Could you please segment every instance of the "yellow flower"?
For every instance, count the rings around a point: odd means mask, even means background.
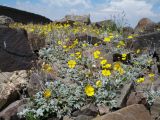
[[[125,46],[124,40],[123,42],[122,40],[120,41],[119,42],[117,46],[117,48],[120,48],[121,46]]]
[[[102,75],[105,76],[110,76],[111,74],[110,70],[105,70],[107,69],[103,70],[102,71]]]
[[[130,35],[129,37],[128,35],[128,39],[132,39],[134,37]]]
[[[86,43],[82,44],[83,47],[87,47],[88,45],[89,44]]]
[[[69,60],[68,63],[69,68],[74,68],[76,65],[77,64],[75,60]]]
[[[110,42],[111,38],[110,40],[110,37],[105,37],[104,40],[104,42]]]
[[[87,96],[93,96],[94,94],[94,89],[91,85],[87,85],[85,88],[85,92]]]
[[[124,73],[124,69],[123,68],[119,68],[118,70],[121,75],[125,74]]]
[[[98,46],[98,43],[95,43],[94,46]]]
[[[96,84],[97,87],[101,87],[102,85],[102,83],[99,79],[96,83]]]
[[[102,53],[98,50],[96,50],[93,54],[95,59],[99,58],[99,55]]]
[[[107,59],[106,61],[105,59],[101,61],[100,64],[103,65],[107,63]]]
[[[53,71],[53,69],[51,65],[43,63],[42,66],[42,70],[49,73]]]
[[[112,38],[115,36],[111,35],[108,37],[112,39]]]
[[[126,58],[127,54],[122,54],[122,60],[126,60]]]
[[[62,45],[62,43],[59,39],[58,44],[58,45]]]
[[[51,95],[51,90],[50,89],[46,89],[43,94],[45,98],[49,98]]]
[[[138,82],[136,83],[140,83],[144,82],[144,77],[142,77],[136,80]]]
[[[62,47],[65,49],[68,47],[65,45]]]
[[[140,53],[140,49],[137,49],[136,52],[138,55]]]
[[[156,74],[150,73],[149,76],[151,78],[153,78],[155,75]]]
[[[81,58],[82,54],[81,56],[81,52],[77,52],[75,53],[76,57],[77,58],[79,58],[77,59]]]
[[[114,70],[119,70],[121,67],[120,63],[118,62],[117,61],[114,65]]]
[[[105,69],[112,67],[111,66],[111,64],[105,64],[107,65],[103,65],[102,68]]]
[[[72,54],[70,54],[71,57],[75,57],[74,56],[73,52]]]

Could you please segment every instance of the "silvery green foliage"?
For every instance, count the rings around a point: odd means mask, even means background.
[[[30,112],[34,117],[36,119],[44,119],[50,116],[51,114],[52,118],[54,116],[60,118],[66,115],[70,115],[73,110],[80,109],[85,103],[85,96],[84,94],[81,86],[72,86],[74,85],[68,86],[64,84],[59,81],[55,81],[57,82],[47,82],[46,85],[47,89],[49,89],[53,92],[52,93],[51,97],[46,99],[43,95],[43,91],[38,92],[34,97],[34,99],[30,101],[30,106],[18,114],[27,118],[27,116]]]
[[[157,97],[160,97],[160,90],[157,91],[153,90],[147,90],[149,91],[145,91],[145,95],[147,99],[147,102],[150,106],[153,105],[153,104]]]

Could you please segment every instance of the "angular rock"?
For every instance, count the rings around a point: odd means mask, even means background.
[[[77,34],[75,38],[79,40],[80,41],[85,41],[90,44],[94,45],[96,43],[100,43],[98,44],[104,43],[102,39],[97,37],[97,36],[90,35],[84,34]]]
[[[33,51],[40,50],[41,48],[45,47],[45,37],[44,36],[33,33],[28,33],[28,39],[32,48]]]
[[[127,37],[128,36],[134,33],[134,29],[131,27],[124,27],[123,30],[123,35]]]
[[[92,116],[82,115],[80,115],[73,120],[91,120],[95,117]]]
[[[150,109],[151,113],[152,120],[160,120],[160,97],[158,97],[153,104]]]
[[[128,106],[115,112],[107,114],[108,115],[101,116],[94,119],[92,120],[151,120],[151,117],[148,110],[143,106],[145,105],[139,104],[133,104],[135,105]]]
[[[136,49],[151,51],[156,52],[156,53],[159,59],[160,57],[160,32],[152,32],[154,33],[150,33],[138,36],[134,38],[134,40],[129,39],[129,40],[126,41],[127,45],[127,47],[132,49],[134,50],[138,50]]]
[[[4,63],[2,64],[0,64],[0,70],[3,72],[10,72],[18,70],[23,70],[31,68],[32,63],[31,63],[34,57],[33,53],[30,47],[29,42],[28,40],[26,31],[21,29],[14,29],[6,27],[1,27],[0,30],[0,63]]]
[[[129,97],[127,101],[127,106],[135,104],[140,104],[147,105],[147,101],[145,96],[143,92],[132,92]]]
[[[82,115],[91,116],[96,116],[98,114],[98,110],[96,106],[92,104],[88,104],[90,105],[87,105],[83,107],[81,108],[83,109],[73,112],[72,116],[75,117]]]
[[[100,28],[107,30],[108,28],[113,31],[117,30],[117,26],[115,22],[111,20],[103,20],[105,21],[101,21],[99,22],[93,23],[93,26],[97,26],[95,27]]]
[[[67,21],[65,22],[69,21],[78,22],[87,24],[87,25],[91,23],[90,19],[90,15],[85,15],[81,16],[75,15],[66,15],[65,18],[64,18],[61,20],[59,21]]]
[[[123,87],[121,91],[121,95],[117,97],[117,108],[122,108],[126,106],[128,96],[129,96],[131,92],[134,88],[134,83],[132,82],[128,84],[127,84]]]
[[[63,119],[64,120],[74,120],[68,116],[64,116]]]
[[[0,77],[3,74],[8,75],[6,74],[10,75],[6,77],[7,78],[1,81],[0,82],[0,92],[1,90],[0,95],[0,111],[11,103],[21,98],[20,97],[19,91],[23,89],[25,85],[26,87],[27,83],[27,72],[24,70],[20,71],[17,71],[9,73],[5,74],[7,73],[0,73]]]
[[[19,120],[20,118],[19,119],[17,115],[18,108],[22,105],[27,103],[28,101],[28,99],[21,99],[23,100],[18,100],[9,105],[9,106],[2,111],[0,113],[0,119],[9,120],[13,120],[13,119],[13,118],[17,118],[18,119],[14,119],[14,120]]]
[[[43,77],[36,73],[34,73],[30,76],[29,83],[27,89],[29,96],[31,97],[37,93],[37,92],[43,88],[41,86],[42,82],[41,84]]]
[[[14,23],[14,20],[12,18],[2,15],[0,17],[0,25],[5,25],[9,26],[9,24]]]
[[[104,105],[98,105],[99,114],[101,115],[108,114],[110,112],[108,107]]]

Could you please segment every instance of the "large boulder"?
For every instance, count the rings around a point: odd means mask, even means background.
[[[156,52],[160,59],[160,32],[152,32],[154,33],[150,33],[138,36],[133,39],[130,39],[126,41],[127,45],[128,48],[132,48],[134,50],[140,49],[141,50],[150,50]]]
[[[11,18],[3,15],[1,16],[0,17],[0,25],[7,25],[7,26],[12,23],[14,23],[14,20]]]
[[[86,24],[90,24],[91,23],[90,16],[91,15],[85,15],[81,16],[77,15],[66,15],[65,18],[62,19],[62,21],[66,21],[70,20],[76,22],[85,23]]]
[[[25,30],[21,29],[14,29],[7,27],[0,27],[0,63],[4,63],[2,64],[0,64],[0,70],[3,72],[8,72],[25,69],[30,69],[31,67],[31,61],[33,60],[34,56],[34,55],[29,44],[29,42],[27,36],[27,32]]]
[[[105,21],[101,21],[94,23],[93,22],[93,26],[96,26],[97,28],[101,28],[106,30],[109,29],[112,31],[113,31],[117,30],[117,26],[115,22],[112,20],[103,20]]]
[[[151,117],[148,110],[146,109],[144,105],[140,104],[135,104],[124,108],[112,113],[107,114],[103,116],[98,117],[92,120],[151,120]]]
[[[9,120],[20,120],[20,119],[17,114],[19,112],[18,109],[23,105],[25,104],[30,100],[26,99],[21,99],[23,100],[18,100],[9,105],[9,106],[2,111],[0,113],[0,119]]]
[[[142,18],[138,23],[136,27],[135,28],[135,33],[138,33],[143,32],[141,33],[146,32],[151,32],[156,31],[154,29],[156,25],[153,21],[148,18]]]

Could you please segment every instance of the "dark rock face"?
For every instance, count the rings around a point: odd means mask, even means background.
[[[40,15],[39,15],[32,13],[27,12],[20,10],[4,6],[1,6],[0,4],[0,15],[4,15],[12,18],[15,22],[19,22],[25,24],[29,23],[38,24],[44,24],[52,22],[51,20]]]
[[[0,70],[3,72],[12,72],[12,71],[28,69],[31,67],[31,62],[33,59],[33,54],[29,44],[26,31],[21,29],[13,29],[6,27],[0,27],[0,63],[3,63],[1,64],[0,65]]]

